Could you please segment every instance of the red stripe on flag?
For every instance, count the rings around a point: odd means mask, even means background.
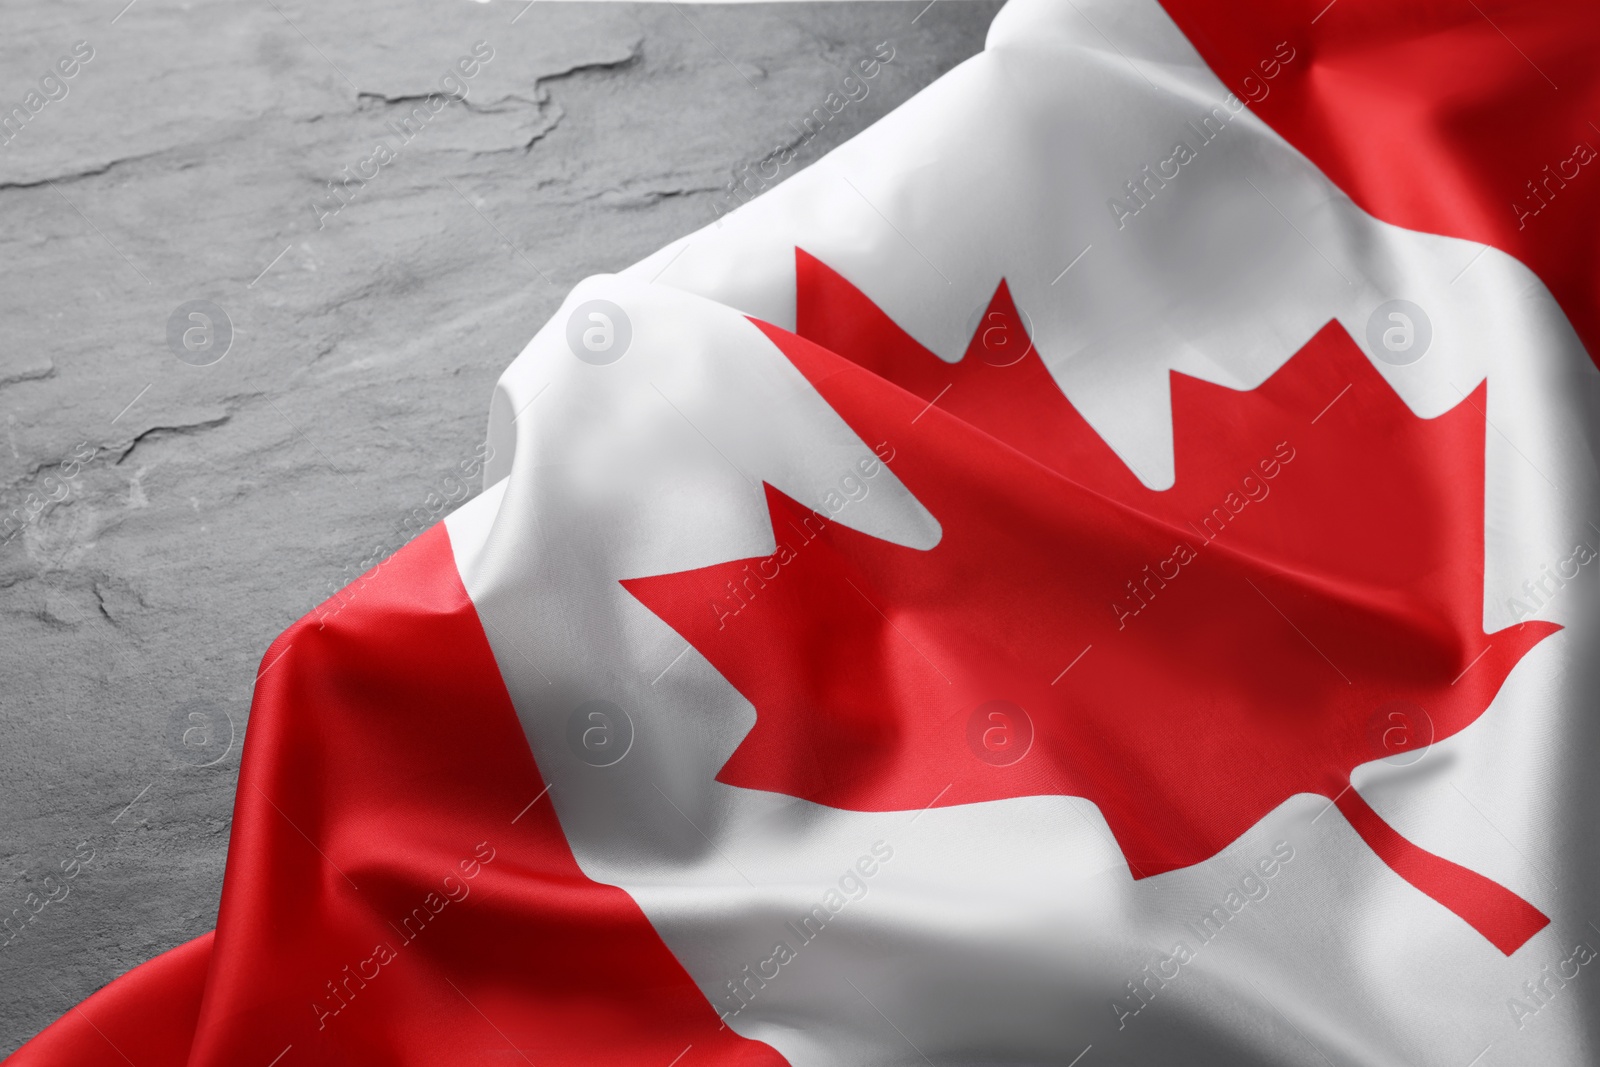
[[[1210,0],[1163,0],[1164,6],[1222,81],[1367,212],[1394,225],[1488,244],[1519,259],[1545,281],[1592,356],[1600,360],[1600,247],[1592,237],[1600,228],[1600,86],[1600,7],[1591,0],[1549,0],[1536,4],[1499,0],[1403,0],[1378,4],[1341,0],[1246,0],[1221,6]]]
[[[265,654],[249,724],[214,950],[197,1019],[183,998],[194,998],[195,959],[163,957],[119,982],[107,1038],[149,1043],[137,1067],[383,1063],[397,1067],[492,1063],[554,1065],[613,1063],[764,1065],[784,1063],[774,1050],[729,1031],[626,891],[587,879],[572,856],[469,596],[459,580],[446,530],[438,525],[347,590],[339,613],[295,624]],[[98,1063],[101,1051],[79,1030],[58,1038],[62,1022],[17,1055],[18,1065]],[[88,1017],[102,1014],[97,997],[83,1007]]]

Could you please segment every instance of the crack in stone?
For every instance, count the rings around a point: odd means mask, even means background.
[[[121,465],[141,443],[155,435],[168,436],[192,436],[201,431],[218,427],[228,422],[231,418],[231,414],[225,414],[217,418],[193,423],[174,425],[159,425],[151,427],[135,436],[121,452],[113,465]]]
[[[157,151],[116,158],[104,163],[91,166],[81,170],[48,176],[34,180],[16,181],[0,181],[0,192],[10,190],[33,189],[53,184],[70,184],[85,179],[105,174],[116,168],[137,162],[153,159],[168,153],[170,148]]]
[[[385,106],[423,103],[435,96],[443,96],[475,113],[482,114],[501,113],[495,108],[508,103],[521,104],[542,110],[549,101],[548,94],[543,92],[543,83],[562,80],[586,73],[623,70],[638,64],[643,58],[643,35],[629,42],[627,55],[616,59],[586,60],[552,73],[536,76],[533,85],[537,95],[533,100],[514,92],[508,92],[493,100],[478,102],[467,96],[455,96],[437,91],[392,93],[368,89],[359,90],[356,97],[358,111],[363,107],[363,101],[371,100]]]
[[[53,377],[57,371],[53,361],[47,359],[45,364],[41,367],[36,366],[5,375],[0,377],[0,388],[31,381],[37,381]]]
[[[546,82],[565,79],[579,74],[597,71],[608,71],[625,69],[641,61],[643,57],[643,36],[634,39],[628,47],[628,55],[618,60],[598,60],[581,62],[564,70],[541,76],[535,79],[535,85],[541,85]]]
[[[116,621],[106,608],[104,596],[102,594],[98,582],[95,582],[91,584],[91,591],[94,597],[100,614],[114,627],[118,625]]]

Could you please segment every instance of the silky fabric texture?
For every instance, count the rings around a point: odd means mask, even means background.
[[[1600,121],[1592,107],[1600,77],[1592,56],[1600,32],[1600,7],[1579,1],[1467,5],[1425,0],[1376,7],[1316,0],[1219,6],[1199,0],[1164,0],[1165,7],[1221,79],[1250,102],[1253,111],[1300,150],[1366,211],[1398,226],[1462,238],[1507,252],[1531,268],[1555,296],[1592,354],[1600,354],[1600,264],[1592,237],[1600,223],[1600,198],[1586,190],[1600,159]],[[1280,38],[1305,56],[1264,77]]]

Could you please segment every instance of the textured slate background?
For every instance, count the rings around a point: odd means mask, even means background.
[[[823,3],[744,6],[427,2],[79,3],[0,4],[0,112],[9,112],[79,40],[95,53],[0,153],[0,516],[27,519],[0,551],[0,915],[21,907],[77,848],[95,858],[0,951],[0,1053],[8,1052],[111,977],[213,926],[252,681],[270,639],[352,577],[375,548],[389,553],[416,532],[407,514],[459,489],[449,476],[482,440],[492,382],[578,279],[619,268],[713,219],[712,203],[738,163],[762,158],[882,40],[894,45],[896,60],[808,146],[785,176],[856,132],[979,48],[997,3]],[[462,102],[443,109],[336,214],[318,219],[329,181],[361,162],[480,39],[495,49]],[[168,317],[187,300],[212,300],[233,322],[231,350],[213,366],[191,367],[168,349]]]

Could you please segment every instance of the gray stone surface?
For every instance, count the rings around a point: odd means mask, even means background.
[[[882,40],[894,43],[896,60],[800,154],[801,166],[850,136],[980,47],[995,4],[822,3],[742,6],[359,1],[329,6],[294,0],[223,4],[7,3],[0,40],[0,111],[9,113],[80,40],[94,51],[69,80],[49,81],[0,157],[0,538],[0,643],[0,916],[60,882],[67,889],[0,948],[0,1053],[7,1052],[113,976],[213,926],[253,677],[270,639],[355,574],[364,558],[396,548],[416,532],[407,514],[459,489],[448,477],[482,439],[492,382],[579,278],[619,268],[706,222],[735,165],[764,157]],[[411,123],[416,134],[334,214],[328,184],[360,166],[451,69],[481,39],[495,50],[459,102]],[[168,317],[188,300],[212,301],[232,320],[231,348],[209,367],[217,345],[178,357],[168,343]],[[59,865],[77,850],[94,858],[64,883]]]

